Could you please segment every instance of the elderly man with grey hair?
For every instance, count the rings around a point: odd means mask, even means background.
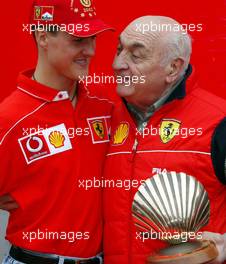
[[[191,39],[178,22],[168,17],[146,16],[136,19],[120,34],[118,50],[113,66],[116,75],[123,77],[126,81],[117,85],[117,93],[121,98],[115,108],[112,123],[110,144],[105,166],[105,183],[116,183],[104,189],[105,245],[105,264],[144,264],[148,256],[166,246],[166,244],[157,239],[157,233],[151,233],[147,240],[137,231],[132,218],[132,203],[135,194],[142,181],[160,172],[170,171],[183,172],[194,177],[202,183],[208,194],[210,202],[210,220],[201,237],[213,240],[217,247],[219,254],[213,263],[223,263],[226,259],[226,240],[224,234],[226,230],[226,164],[225,160],[226,154],[226,102],[222,99],[215,96],[199,88],[193,69],[189,62],[191,53]],[[129,86],[127,80],[131,81]]]

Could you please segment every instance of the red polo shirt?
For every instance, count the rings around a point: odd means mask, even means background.
[[[85,180],[100,179],[103,162],[108,141],[109,123],[112,107],[112,103],[105,99],[93,96],[88,92],[87,88],[80,85],[78,93],[78,101],[74,110],[66,91],[59,91],[35,82],[31,78],[33,72],[29,71],[19,75],[17,90],[10,95],[0,106],[0,195],[10,193],[20,205],[19,209],[13,211],[10,215],[6,238],[14,245],[30,250],[75,257],[92,257],[101,251],[102,229],[101,196],[101,189],[97,187],[85,188]]]

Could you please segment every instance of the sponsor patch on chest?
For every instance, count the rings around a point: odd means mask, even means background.
[[[60,153],[64,152],[68,150],[72,149],[71,141],[70,141],[67,130],[64,124],[60,124],[60,125],[55,126],[38,132],[22,138],[18,139],[19,144],[24,156],[27,163],[28,164],[40,159]]]
[[[181,125],[181,121],[180,121],[173,119],[163,119],[160,126],[160,135],[161,141],[165,144],[172,140],[178,133],[178,129],[179,130]]]
[[[111,116],[101,116],[99,117],[87,118],[87,120],[91,134],[93,144],[95,144],[109,142],[110,125],[109,124]]]

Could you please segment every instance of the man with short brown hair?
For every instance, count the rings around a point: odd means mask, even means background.
[[[87,191],[82,184],[86,179],[94,177],[100,178],[104,158],[108,141],[109,123],[112,105],[107,99],[93,96],[83,84],[79,83],[80,77],[87,76],[90,62],[95,53],[96,39],[97,34],[111,28],[97,18],[96,11],[91,0],[35,0],[32,5],[31,20],[31,29],[35,28],[35,36],[38,52],[38,59],[36,68],[19,74],[17,89],[1,103],[0,108],[0,202],[1,208],[11,211],[6,237],[12,245],[9,254],[2,263],[48,264],[53,263],[102,263],[102,226],[101,193],[100,188],[92,188]]]

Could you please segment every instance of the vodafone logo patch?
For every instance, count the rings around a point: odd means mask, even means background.
[[[64,124],[60,124],[60,125],[49,128],[22,138],[18,139],[19,144],[24,156],[27,163],[28,164],[40,159],[60,153],[64,152],[68,150],[72,149],[72,147],[66,128]]]

